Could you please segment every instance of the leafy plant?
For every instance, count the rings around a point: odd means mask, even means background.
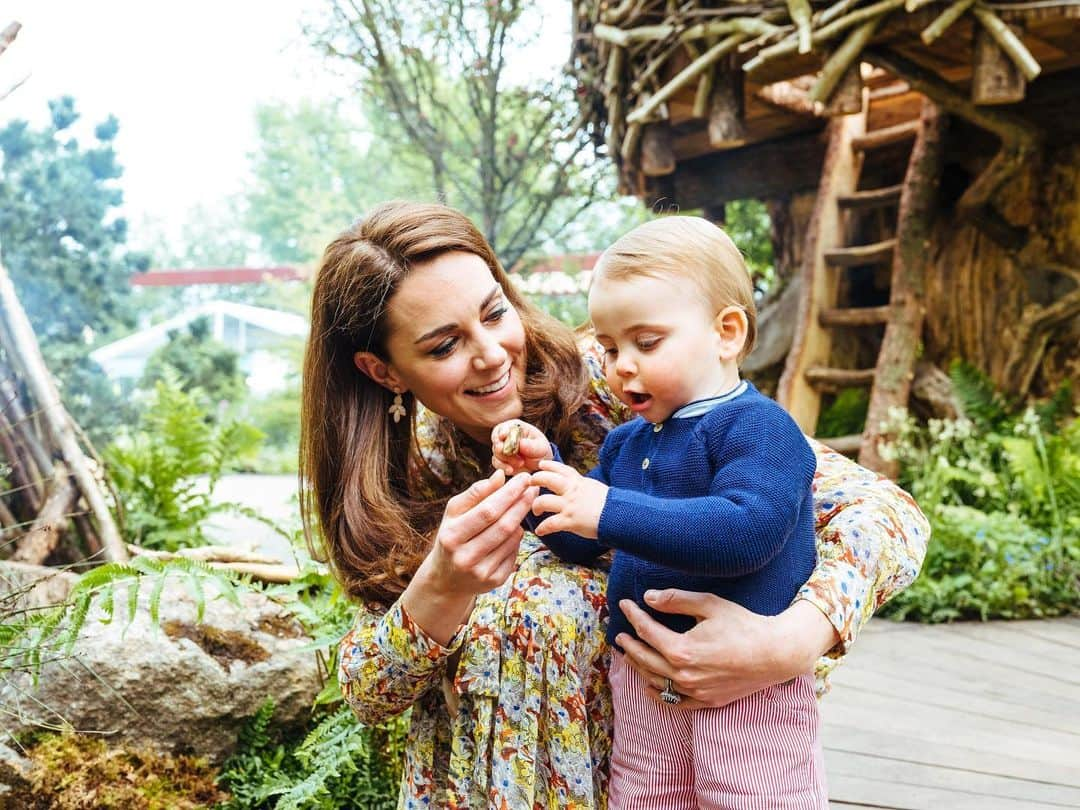
[[[133,620],[138,609],[139,597],[149,587],[148,613],[152,622],[158,622],[162,597],[169,577],[183,577],[196,604],[197,620],[201,622],[207,603],[207,586],[212,585],[216,595],[239,605],[239,594],[245,585],[237,575],[214,568],[204,562],[187,559],[157,560],[144,556],[138,556],[126,563],[105,563],[83,574],[74,584],[64,602],[35,609],[20,608],[14,597],[6,594],[1,605],[6,608],[0,632],[4,653],[0,660],[0,676],[8,677],[17,672],[27,672],[36,679],[43,665],[54,659],[69,655],[95,604],[99,610],[98,619],[105,624],[116,618],[118,599],[122,600],[128,622]]]
[[[238,504],[212,501],[212,493],[217,482],[230,465],[255,453],[262,434],[250,425],[231,420],[213,425],[194,393],[183,392],[173,378],[156,383],[152,398],[134,430],[122,435],[104,451],[104,456],[119,493],[124,512],[126,533],[136,542],[149,548],[170,550],[206,544],[203,524],[212,515],[224,512],[248,512]]]
[[[884,613],[898,619],[938,622],[960,619],[1029,618],[1066,614],[1080,606],[1077,589],[1080,585],[1080,545],[1062,543],[1036,530],[1019,516],[1000,512],[985,513],[970,506],[943,506],[932,517],[932,541],[919,579],[885,606]]]
[[[377,729],[360,725],[347,707],[339,705],[334,711],[320,712],[320,718],[298,743],[272,727],[273,702],[268,700],[242,731],[239,750],[223,765],[219,784],[233,795],[222,807],[230,810],[244,808],[275,808],[279,810],[296,810],[316,808],[362,807],[378,810],[396,807],[405,732],[404,721],[399,719]]]
[[[820,437],[831,437],[844,436],[862,432],[868,408],[869,396],[866,389],[852,389],[848,388],[838,393],[833,401],[820,415],[814,435]]]
[[[209,317],[205,316],[193,320],[184,330],[174,330],[169,333],[168,342],[159,348],[148,358],[140,387],[151,387],[159,381],[174,380],[184,392],[199,396],[212,406],[222,403],[237,403],[244,399],[246,392],[246,382],[239,365],[240,355],[212,337]]]
[[[378,727],[362,726],[343,702],[336,678],[331,677],[318,699],[305,733],[298,735],[272,725],[273,705],[269,700],[242,730],[237,751],[223,765],[219,784],[233,795],[223,808],[275,808],[279,810],[350,807],[389,808],[396,806],[408,720],[404,715]],[[327,653],[327,672],[336,672],[336,644],[352,621],[355,610],[326,571],[310,566],[293,582],[266,590],[269,597],[286,605],[313,639],[312,646]]]
[[[967,416],[954,420],[931,420],[923,427],[903,411],[891,414],[889,430],[895,439],[884,451],[902,463],[901,483],[907,487],[931,520],[932,536],[920,578],[885,607],[884,614],[935,622],[966,618],[1014,618],[1059,615],[1080,609],[1080,418],[1066,416],[1071,397],[1059,395],[1047,403],[1017,410],[970,367],[954,365],[952,372],[957,395]]]

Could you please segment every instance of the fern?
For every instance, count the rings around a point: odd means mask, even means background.
[[[1009,424],[1009,415],[1013,406],[1003,395],[996,391],[988,376],[967,361],[957,360],[950,365],[949,374],[952,381],[954,391],[963,412],[979,429],[986,431],[999,430]]]
[[[349,709],[343,706],[321,718],[299,743],[288,749],[287,744],[274,736],[269,724],[269,713],[265,704],[240,732],[238,749],[222,767],[221,785],[232,792],[232,799],[223,806],[231,809],[273,807],[277,810],[308,810],[315,808],[359,807],[389,810],[396,805],[401,755],[405,737],[405,722],[400,718],[383,727],[371,728],[358,724]]]
[[[214,514],[241,511],[238,504],[213,502],[212,491],[231,462],[254,454],[263,435],[252,426],[237,422],[214,425],[194,393],[185,393],[172,379],[156,383],[152,399],[134,430],[120,437],[104,451],[104,457],[120,494],[128,534],[141,545],[169,550],[206,543],[202,525]]]
[[[203,596],[198,602],[200,616],[205,602],[205,585],[212,582],[219,596],[239,606],[239,593],[249,586],[246,579],[227,571],[215,569],[205,562],[185,559],[155,560],[145,557],[137,557],[128,563],[108,563],[84,573],[73,586],[65,602],[37,612],[12,631],[4,635],[5,654],[0,661],[0,677],[7,677],[17,672],[27,672],[36,683],[47,652],[69,653],[85,626],[93,607],[97,605],[102,623],[108,623],[114,619],[117,590],[127,588],[127,622],[134,620],[138,610],[139,595],[150,582],[149,613],[152,623],[158,623],[165,585],[170,577],[183,576],[190,582],[197,580],[198,593]]]

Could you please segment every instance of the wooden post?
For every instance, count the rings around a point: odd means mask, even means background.
[[[861,61],[855,60],[844,72],[833,91],[825,107],[825,114],[830,117],[858,113],[862,111],[864,103],[864,87],[861,70]]]
[[[744,81],[743,72],[738,69],[725,68],[716,72],[709,101],[708,120],[708,134],[710,146],[719,149],[728,148],[740,145],[745,141],[744,102]]]
[[[865,114],[833,118],[828,125],[828,144],[812,216],[806,231],[806,240],[800,271],[802,286],[796,330],[777,389],[776,399],[789,412],[805,433],[813,436],[820,410],[820,394],[806,378],[807,369],[828,365],[831,349],[831,332],[821,326],[817,314],[822,308],[834,306],[839,278],[835,268],[830,268],[825,261],[825,251],[844,243],[844,225],[837,197],[851,194],[856,188],[861,160],[852,147],[852,140],[865,132]]]
[[[920,133],[908,166],[898,214],[897,245],[894,256],[890,302],[894,313],[886,328],[877,362],[874,386],[870,398],[858,463],[894,478],[898,472],[897,462],[883,459],[878,446],[884,437],[881,425],[887,418],[890,407],[907,405],[922,335],[925,307],[925,290],[931,229],[937,208],[939,185],[944,158],[946,118],[931,101],[925,100],[923,109]]]
[[[11,559],[21,562],[43,565],[51,553],[56,547],[68,521],[70,512],[78,498],[78,491],[71,481],[67,469],[61,462],[54,466],[54,476],[44,503],[30,530],[19,539]]]
[[[642,172],[647,176],[662,176],[671,174],[675,171],[676,165],[673,143],[673,135],[670,123],[666,121],[661,121],[645,125],[642,134],[640,163]]]
[[[101,537],[105,559],[112,562],[122,562],[128,559],[127,551],[92,471],[78,443],[69,415],[63,405],[57,388],[45,364],[31,326],[19,302],[9,275],[0,260],[0,311],[6,324],[12,345],[4,347],[21,365],[28,384],[56,445],[75,479],[97,522]]]
[[[1026,80],[1018,66],[998,43],[989,30],[983,26],[976,24],[974,34],[974,65],[972,83],[972,102],[981,105],[1009,104],[1021,101],[1025,97]]]

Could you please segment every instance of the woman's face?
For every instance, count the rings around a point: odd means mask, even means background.
[[[492,427],[499,422],[522,415],[520,393],[525,377],[525,336],[521,320],[483,260],[470,252],[451,252],[413,267],[388,304],[389,335],[387,345],[390,372],[428,409],[450,420],[465,433],[486,444]]]

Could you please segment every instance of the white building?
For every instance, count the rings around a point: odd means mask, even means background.
[[[169,319],[98,348],[90,354],[110,379],[123,383],[135,383],[142,377],[147,361],[153,352],[168,342],[170,331],[183,329],[194,320],[203,317],[209,318],[213,338],[239,353],[241,369],[246,376],[249,389],[256,397],[284,387],[291,366],[280,351],[283,342],[305,338],[308,331],[308,321],[299,315],[265,308],[219,300],[214,300],[195,307]]]

